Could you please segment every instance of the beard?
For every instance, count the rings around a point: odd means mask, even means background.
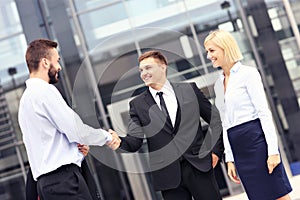
[[[58,82],[59,78],[59,73],[55,68],[52,63],[51,65],[50,63],[50,67],[48,71],[48,75],[50,80],[49,81],[50,84],[54,84]]]

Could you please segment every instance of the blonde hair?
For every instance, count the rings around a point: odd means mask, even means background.
[[[209,40],[219,47],[224,50],[224,56],[228,64],[229,63],[234,63],[243,59],[243,56],[237,43],[233,36],[228,32],[223,30],[217,30],[210,32],[208,36],[205,38],[204,43],[204,47]]]

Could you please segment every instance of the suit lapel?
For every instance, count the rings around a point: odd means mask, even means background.
[[[144,97],[145,102],[146,102],[149,107],[149,108],[155,105],[156,103],[151,94],[148,88],[145,92]],[[158,109],[160,108],[156,105],[156,106]]]
[[[172,86],[174,90],[175,94],[176,97],[179,105],[180,105],[182,104],[184,99],[183,100],[183,95],[182,90],[179,84],[173,83],[171,83]]]
[[[172,83],[171,84],[174,90],[176,98],[177,98],[177,102],[178,106],[176,116],[175,124],[174,128],[174,132],[177,132],[181,119],[181,106],[183,102],[183,96],[182,91],[179,85],[180,84]]]

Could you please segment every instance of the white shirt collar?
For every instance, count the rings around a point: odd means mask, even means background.
[[[242,64],[240,63],[242,62],[236,62],[232,67],[230,70],[230,73],[234,73],[238,72]],[[224,78],[224,74],[223,69],[220,73],[220,75],[223,79]]]
[[[154,99],[156,96],[158,91],[159,92],[163,92],[165,96],[166,95],[170,95],[174,94],[174,91],[169,81],[167,79],[161,90],[158,90],[160,91],[154,89],[151,87],[149,87],[149,90],[151,94],[153,97]]]
[[[25,81],[27,82],[25,82],[27,87],[33,85],[37,85],[44,84],[49,85],[49,83],[44,80],[40,78],[30,78]]]

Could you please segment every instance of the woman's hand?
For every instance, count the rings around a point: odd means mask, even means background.
[[[271,155],[268,157],[267,164],[269,172],[269,174],[271,174],[276,166],[281,163],[280,155],[278,154],[275,155]]]
[[[228,171],[228,175],[231,180],[237,184],[240,184],[241,182],[239,178],[238,178],[236,174],[236,170],[235,166],[233,162],[227,162]]]
[[[85,156],[87,156],[88,153],[90,148],[89,147],[89,146],[82,144],[77,144],[78,150]]]

